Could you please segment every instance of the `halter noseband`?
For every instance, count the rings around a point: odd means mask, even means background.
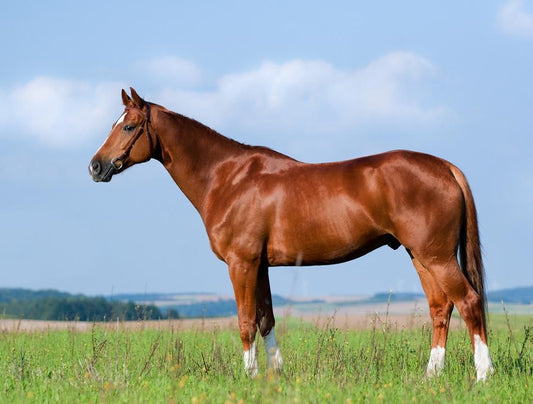
[[[149,103],[145,103],[147,109],[144,120],[140,126],[137,132],[131,139],[123,153],[119,156],[112,159],[111,165],[115,171],[119,171],[123,166],[124,162],[129,156],[133,147],[136,142],[141,136],[146,127],[146,133],[149,143],[150,150],[153,150],[153,143],[149,132],[150,116],[150,107]]]

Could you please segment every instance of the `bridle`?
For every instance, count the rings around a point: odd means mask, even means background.
[[[111,165],[114,170],[118,172],[123,166],[124,162],[129,156],[133,147],[144,131],[146,133],[149,143],[150,150],[153,150],[153,142],[150,135],[149,131],[150,117],[150,104],[146,102],[146,112],[145,117],[138,130],[133,137],[132,137],[123,153],[119,156],[112,159]]]

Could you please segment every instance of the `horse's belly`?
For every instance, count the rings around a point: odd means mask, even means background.
[[[365,219],[357,216],[347,217],[325,217],[319,214],[300,221],[297,217],[286,220],[270,233],[267,245],[267,254],[270,265],[316,265],[342,262],[364,254],[368,246],[380,234]]]

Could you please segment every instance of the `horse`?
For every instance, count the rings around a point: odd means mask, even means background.
[[[334,264],[354,259],[383,246],[405,248],[418,274],[427,299],[433,326],[429,360],[425,372],[426,377],[438,376],[443,369],[451,312],[456,306],[468,329],[473,349],[477,380],[484,381],[493,371],[487,340],[485,287],[476,208],[470,187],[462,171],[446,160],[419,152],[400,150],[338,162],[307,164],[268,148],[243,144],[224,136],[194,120],[143,99],[130,87],[131,96],[122,90],[123,112],[113,125],[108,137],[90,161],[89,172],[95,182],[107,182],[133,165],[155,159],[161,163],[201,216],[214,254],[227,264],[237,307],[239,331],[243,349],[244,369],[251,378],[257,376],[256,331],[264,338],[269,369],[280,372],[284,364],[276,338],[268,267],[282,266]]]

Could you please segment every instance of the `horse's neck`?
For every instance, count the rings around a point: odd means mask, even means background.
[[[161,153],[158,157],[176,183],[203,217],[203,204],[205,196],[209,188],[209,184],[216,168],[224,161],[239,153],[243,147],[240,143],[236,142],[221,135],[200,123],[181,115],[165,111],[161,120],[163,124],[156,124],[157,132]]]

